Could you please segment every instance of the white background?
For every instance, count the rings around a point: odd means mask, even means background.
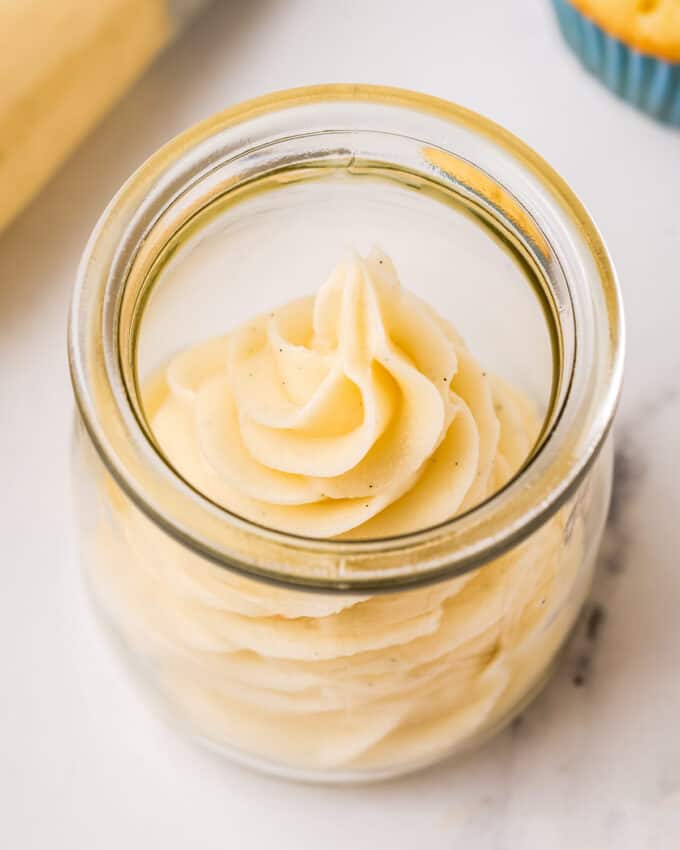
[[[414,2],[256,0],[218,3],[159,61],[77,153],[33,205],[0,238],[0,688],[0,848],[32,848],[198,848],[454,848],[504,850],[663,850],[680,846],[680,571],[680,481],[676,472],[680,451],[680,292],[680,132],[662,128],[615,99],[583,72],[561,41],[547,0]],[[222,763],[162,726],[139,700],[84,606],[78,570],[68,551],[68,444],[72,407],[65,356],[66,311],[79,254],[100,211],[124,178],[150,153],[178,131],[228,104],[276,88],[330,81],[382,82],[438,94],[487,114],[526,140],[562,173],[591,210],[617,262],[626,300],[629,335],[627,381],[618,423],[617,509],[610,525],[595,594],[608,613],[597,643],[578,635],[552,684],[519,724],[467,759],[381,786],[347,789],[316,788],[270,780]],[[592,667],[583,687],[572,684],[579,656],[586,652]]]

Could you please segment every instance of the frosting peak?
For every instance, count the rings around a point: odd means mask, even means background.
[[[355,255],[339,264],[315,297],[302,298],[250,321],[224,337],[194,347],[173,358],[165,373],[163,390],[147,414],[159,444],[182,475],[208,497],[241,516],[283,531],[317,537],[373,537],[399,534],[437,524],[483,500],[506,481],[525,460],[538,431],[538,419],[528,403],[504,383],[482,371],[453,327],[400,284],[392,262],[375,250],[365,259]]]

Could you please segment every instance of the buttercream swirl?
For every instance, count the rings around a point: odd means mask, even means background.
[[[355,256],[339,264],[315,297],[302,298],[250,321],[224,337],[191,348],[171,360],[148,412],[155,438],[181,474],[208,497],[236,514],[274,528],[314,537],[381,537],[421,529],[441,522],[477,504],[503,485],[527,457],[538,431],[538,418],[527,401],[503,382],[482,370],[454,328],[419,298],[401,286],[390,259],[375,250],[366,259]]]
[[[136,655],[146,660],[167,703],[208,741],[282,766],[314,771],[400,771],[426,763],[493,730],[537,686],[574,620],[588,586],[593,556],[584,567],[580,509],[569,503],[524,542],[476,571],[412,591],[384,595],[314,594],[272,587],[215,566],[176,542],[139,511],[109,479],[105,522],[101,521],[90,561],[94,591]],[[528,400],[499,379],[484,373],[452,326],[400,285],[389,259],[376,251],[365,260],[355,256],[338,266],[315,298],[300,299],[175,357],[145,388],[146,412],[160,446],[181,474],[208,497],[240,515],[285,530],[316,536],[371,536],[405,532],[443,521],[487,497],[521,466],[537,437],[539,420]]]

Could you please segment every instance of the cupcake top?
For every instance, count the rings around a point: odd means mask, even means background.
[[[624,42],[629,46],[642,53],[671,62],[680,62],[680,0],[570,0],[573,6],[612,36]]]

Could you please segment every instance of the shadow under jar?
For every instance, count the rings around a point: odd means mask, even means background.
[[[179,136],[145,163],[117,193],[96,227],[82,259],[71,314],[68,350],[79,417],[73,442],[75,513],[81,559],[98,608],[159,702],[194,735],[234,759],[285,776],[321,781],[373,780],[411,771],[478,743],[510,720],[543,684],[587,596],[609,500],[613,456],[608,435],[620,387],[624,349],[621,304],[612,266],[595,227],[568,187],[534,152],[492,122],[457,106],[415,93],[371,86],[332,85],[276,93],[227,110]],[[245,320],[315,290],[347,249],[368,253],[375,244],[392,258],[404,285],[457,328],[480,364],[532,403],[538,427],[511,477],[477,503],[437,524],[389,537],[324,538],[296,535],[238,515],[195,486],[154,433],[154,383],[175,354],[233,330]]]

